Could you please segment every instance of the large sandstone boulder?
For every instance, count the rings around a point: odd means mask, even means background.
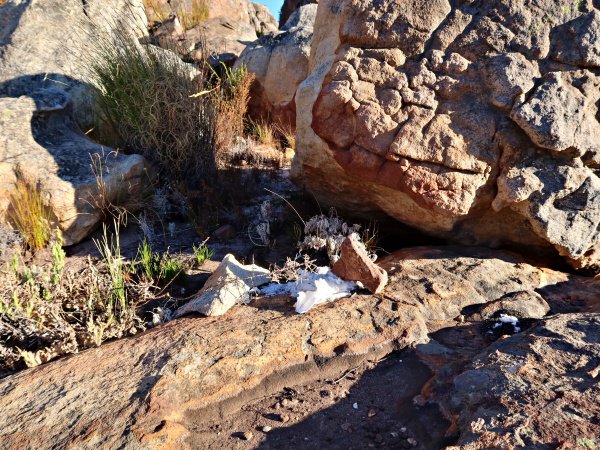
[[[185,440],[193,432],[194,424],[209,417],[222,417],[252,398],[268,395],[280,389],[313,380],[339,376],[362,361],[376,359],[394,350],[428,342],[428,332],[443,328],[467,306],[481,304],[501,298],[510,292],[538,290],[554,309],[575,312],[599,311],[600,284],[587,279],[529,265],[514,255],[482,249],[419,248],[405,250],[383,260],[380,264],[390,273],[390,282],[381,297],[360,295],[316,308],[303,315],[292,315],[292,299],[259,299],[250,304],[235,307],[223,316],[206,318],[194,317],[174,321],[133,338],[119,340],[0,380],[0,445],[4,448],[194,448],[193,441]],[[583,342],[597,337],[585,323],[579,326],[569,317],[565,322],[573,323],[569,336],[553,325],[562,334],[552,335],[554,355],[564,350],[564,362],[571,361],[571,367],[561,364],[546,370],[553,375],[552,386],[564,380],[570,388],[578,379],[565,380],[571,373],[582,374],[583,367],[570,357],[570,347],[562,348],[561,339],[586,350],[586,357],[597,354],[597,347]],[[476,402],[472,399],[463,415],[468,418]],[[580,424],[593,424],[593,418],[585,417]],[[562,303],[567,295],[573,302]],[[509,340],[504,347],[510,352]]]
[[[314,23],[317,7],[316,3],[300,7],[294,12],[281,31],[268,34],[248,45],[236,62],[236,66],[245,65],[249,71],[255,74],[255,80],[251,89],[251,98],[249,104],[249,113],[255,117],[266,117],[279,124],[295,128],[296,118],[296,105],[295,100],[296,90],[300,83],[305,80],[308,74],[308,63]]]
[[[92,141],[81,132],[73,117],[73,108],[69,94],[59,89],[48,88],[36,90],[27,96],[0,98],[0,222],[8,220],[11,214],[11,197],[19,178],[31,189],[39,189],[43,200],[51,214],[52,227],[61,229],[65,246],[80,242],[105,216],[110,205],[122,206],[134,210],[144,189],[149,181],[144,158],[138,155],[121,155]]]
[[[154,36],[160,36],[159,43],[170,48],[174,48],[183,55],[189,55],[194,59],[200,61],[207,57],[212,65],[217,65],[221,62],[232,65],[247,45],[263,35],[278,30],[277,22],[264,5],[246,0],[223,0],[200,2],[189,0],[155,0],[145,2],[149,21],[156,24],[153,28]],[[205,17],[194,17],[193,11],[200,5],[204,9]],[[172,26],[173,16],[177,22],[177,26]],[[171,41],[164,40],[166,35]]]
[[[141,0],[36,0],[15,0],[0,3],[0,96],[16,97],[28,94],[40,88],[53,87],[70,93],[74,103],[76,118],[81,125],[90,125],[92,111],[90,90],[84,81],[88,79],[87,62],[99,36],[105,36],[117,23],[120,29],[129,30],[136,38],[146,34],[146,16]]]
[[[492,245],[510,245],[557,252],[576,267],[598,267],[600,259],[600,121],[600,68],[599,51],[600,9],[596,2],[561,1],[532,3],[501,0],[456,3],[445,0],[416,0],[408,2],[347,0],[319,2],[307,81],[299,87],[296,97],[298,116],[297,155],[293,169],[295,177],[324,201],[364,215],[380,212],[431,234],[462,242]]]
[[[5,221],[10,213],[10,200],[18,177],[32,189],[39,189],[51,214],[52,226],[61,229],[66,246],[84,239],[105,215],[104,208],[111,204],[134,207],[147,179],[145,159],[137,155],[117,155],[112,150],[94,143],[81,132],[80,127],[91,125],[93,113],[92,92],[88,84],[88,61],[98,39],[105,39],[116,26],[135,37],[146,34],[146,17],[141,0],[37,0],[25,1],[2,2],[0,6],[0,221]],[[96,168],[92,167],[92,157],[96,158]]]
[[[318,0],[284,0],[283,4],[280,11],[279,23],[279,27],[282,28],[295,11],[302,6],[313,3],[318,3]]]

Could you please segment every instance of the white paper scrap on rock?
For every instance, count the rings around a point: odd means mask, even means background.
[[[497,323],[495,323],[493,327],[494,329],[499,327],[503,324],[510,324],[512,325],[515,332],[516,333],[520,332],[521,330],[519,326],[519,319],[516,317],[511,315],[501,314],[499,318],[497,319]]]
[[[310,310],[314,306],[350,296],[354,290],[358,287],[356,283],[352,281],[345,281],[333,274],[329,267],[319,267],[316,274],[300,270],[298,280],[284,284],[274,284],[267,286],[259,291],[264,295],[270,296],[288,294],[297,299],[294,306],[297,313],[303,314]]]

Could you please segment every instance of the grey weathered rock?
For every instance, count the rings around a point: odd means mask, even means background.
[[[174,48],[182,55],[201,61],[207,58],[211,65],[217,66],[222,62],[231,66],[244,49],[246,45],[254,41],[260,36],[277,30],[277,22],[264,5],[253,3],[247,0],[214,0],[205,3],[208,7],[206,18],[197,22],[186,22],[185,18],[190,16],[193,5],[192,0],[157,0],[152,7],[147,7],[148,18],[159,25],[153,27],[158,33],[154,35],[162,46],[169,48]],[[183,28],[181,31],[171,27],[170,33],[163,25],[170,22],[169,16],[180,16]],[[169,43],[167,36],[171,39]]]
[[[600,68],[600,11],[595,6],[591,11],[563,24],[554,30],[550,37],[553,48],[551,50],[551,57],[556,60],[563,63],[575,66],[594,68]],[[576,46],[573,42],[577,42]]]
[[[305,5],[313,3],[318,3],[318,0],[284,0],[280,13],[279,23],[279,27],[282,28],[285,26],[288,20],[293,14],[296,10]]]
[[[186,37],[184,42],[187,50],[192,50],[191,54],[193,58],[199,61],[203,58],[210,58],[209,62],[213,65],[218,65],[221,61],[229,65],[233,64],[243,51],[248,43],[254,42],[257,38],[256,31],[251,23],[245,21],[236,22],[224,17],[215,17],[203,22],[186,32]]]
[[[207,7],[206,11],[206,17],[200,17],[206,21],[217,18],[221,18],[227,21],[233,27],[239,23],[252,25],[255,33],[255,39],[257,34],[262,34],[273,31],[277,29],[277,22],[271,14],[266,6],[246,0],[212,0],[204,3]],[[168,17],[178,16],[184,19],[184,23],[192,14],[194,5],[194,0],[156,0],[147,4],[146,11],[149,21],[157,23],[168,21]],[[194,26],[198,23],[186,23],[190,25]]]
[[[570,71],[566,72],[550,72],[545,74],[527,100],[523,99],[513,107],[511,117],[525,132],[534,144],[542,148],[556,152],[571,150],[576,156],[593,155],[600,155],[600,144],[596,137],[600,131],[600,124],[594,114],[596,104],[600,98],[600,81],[584,71]],[[532,79],[530,88],[534,88]]]
[[[541,295],[533,291],[518,291],[507,295],[495,301],[488,303],[475,314],[468,318],[471,320],[484,320],[492,318],[496,314],[501,311],[507,314],[521,319],[525,318],[540,319],[550,312],[550,307]]]
[[[44,0],[16,0],[0,4],[0,97],[7,96],[15,97],[29,94],[37,89],[51,87],[69,92],[73,99],[76,121],[83,126],[91,124],[91,94],[84,81],[88,79],[87,55],[94,50],[96,40],[105,35],[117,24],[121,30],[129,30],[134,36],[141,37],[146,33],[146,17],[142,0]]]
[[[295,90],[308,74],[308,61],[312,37],[313,24],[316,14],[317,5],[311,4],[299,8],[295,11],[281,31],[268,34],[247,46],[236,62],[236,66],[245,65],[249,71],[255,74],[255,81],[252,87],[249,108],[251,115],[259,117],[266,117],[278,123],[295,129],[296,115]]]
[[[516,245],[534,252],[557,252],[575,267],[600,268],[600,218],[600,144],[598,44],[599,5],[588,1],[577,5],[568,0],[532,4],[498,0],[476,3],[420,0],[401,5],[390,0],[382,0],[375,9],[369,1],[327,0],[319,4],[307,78],[297,90],[297,151],[292,174],[322,201],[365,216],[381,211],[400,221],[435,235],[459,242],[492,245]]]
[[[70,95],[63,90],[50,88],[38,90],[17,98],[0,98],[0,220],[6,220],[10,210],[11,197],[18,177],[33,189],[39,188],[45,203],[51,212],[53,225],[62,231],[65,245],[75,244],[83,239],[105,216],[102,208],[111,204],[129,207],[132,211],[149,180],[144,158],[138,155],[121,155],[92,141],[81,132],[74,119]]]
[[[600,385],[597,380],[600,363],[600,313],[590,314],[567,314],[549,318],[529,331],[498,341],[475,358],[469,368],[454,379],[453,388],[446,397],[445,404],[450,414],[456,414],[458,426],[461,432],[457,447],[463,449],[503,448],[537,448],[562,445],[566,448],[583,448],[584,439],[595,441],[600,434],[596,418],[600,415]]]
[[[259,37],[270,32],[274,32],[278,30],[278,25],[276,20],[265,5],[261,4],[262,3],[251,2],[249,10],[250,19]]]
[[[92,124],[93,108],[91,90],[86,82],[89,78],[87,63],[98,39],[108,39],[114,27],[137,38],[146,34],[146,18],[142,0],[89,0],[83,3],[79,0],[17,0],[0,4],[0,218],[5,219],[17,176],[33,188],[39,188],[52,214],[53,225],[62,231],[66,246],[81,241],[103,217],[103,208],[111,203],[135,208],[148,177],[145,160],[137,155],[118,155],[111,149],[96,144],[81,133],[80,128]],[[103,165],[101,174],[98,166],[93,173],[92,158],[97,153]],[[100,187],[96,175],[101,177]]]
[[[180,317],[186,314],[199,313],[208,316],[219,316],[224,314],[237,304],[243,304],[249,301],[249,293],[251,289],[270,282],[270,271],[255,265],[241,265],[232,254],[225,256],[219,267],[215,270],[197,296],[181,307],[175,313],[174,317]]]

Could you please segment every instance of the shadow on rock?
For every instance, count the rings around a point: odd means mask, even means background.
[[[13,79],[0,84],[0,126],[3,138],[0,148],[0,180],[0,216],[4,215],[10,207],[10,197],[18,178],[27,185],[38,189],[54,218],[55,225],[62,231],[65,245],[72,245],[82,240],[102,219],[106,205],[121,203],[126,200],[130,204],[141,194],[148,177],[145,159],[138,155],[122,155],[89,139],[81,130],[75,118],[73,106],[73,96],[89,90],[88,86],[67,76],[58,74],[37,74]]]
[[[275,428],[282,425],[280,417],[301,415],[304,401],[302,392],[297,399],[283,403],[299,405],[280,409],[278,414],[264,414],[264,418],[274,429],[268,432],[258,448],[265,449],[301,448],[306,449],[340,449],[373,447],[378,448],[441,448],[452,443],[445,436],[449,423],[441,414],[437,406],[433,404],[417,405],[413,400],[421,391],[432,375],[431,371],[419,361],[412,350],[392,354],[386,359],[360,375],[360,380],[350,387],[347,396],[338,399],[334,405],[311,414],[298,423],[284,428]],[[322,383],[320,395],[326,398],[340,380]],[[355,377],[347,372],[345,376]]]

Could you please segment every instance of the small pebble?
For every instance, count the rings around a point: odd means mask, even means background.
[[[244,440],[250,441],[253,437],[253,433],[251,432],[244,432],[242,436]]]
[[[272,429],[272,427],[267,425],[265,426],[263,426],[262,429],[263,432],[266,433],[270,432]]]
[[[426,405],[427,404],[427,400],[423,395],[419,394],[414,397],[413,398],[413,404],[414,404],[421,407]]]
[[[390,432],[390,435],[394,438],[396,438],[400,435],[396,432]]]
[[[351,429],[351,424],[349,423],[343,423],[341,426],[342,430],[346,431],[350,431]]]
[[[414,447],[417,446],[417,441],[413,438],[409,438],[408,437],[407,442]]]
[[[290,421],[290,417],[288,415],[284,414],[280,416],[280,418],[281,422],[286,423]]]
[[[284,398],[280,402],[281,406],[284,407],[288,406],[289,402],[288,400]]]
[[[368,412],[367,414],[369,418],[373,417],[377,414],[377,410],[374,408],[369,408]]]
[[[354,410],[355,409],[358,409],[358,403],[355,402],[352,406]]]

